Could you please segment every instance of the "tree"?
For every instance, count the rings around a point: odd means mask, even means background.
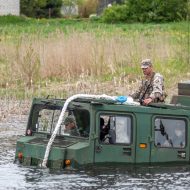
[[[21,0],[21,13],[27,16],[32,17],[40,18],[44,17],[47,18],[51,16],[52,17],[60,17],[61,15],[62,0],[28,0]]]
[[[160,22],[177,21],[185,19],[188,12],[187,9],[188,9],[187,0],[126,0],[124,4],[122,5],[118,5],[116,4],[106,9],[105,10],[102,16],[103,20],[107,22],[119,21],[132,22]]]

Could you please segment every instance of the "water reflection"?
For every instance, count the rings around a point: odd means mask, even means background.
[[[36,189],[40,190],[45,189],[47,190],[52,189],[65,189],[74,190],[79,189],[86,190],[90,189],[95,190],[103,189],[101,190],[114,189],[122,190],[129,189],[149,189],[153,190],[162,189],[189,189],[190,183],[190,165],[174,166],[137,166],[115,165],[91,165],[77,169],[55,170],[43,169],[35,167],[23,167],[13,163],[17,138],[24,133],[27,120],[27,116],[17,117],[19,116],[12,116],[5,122],[0,122],[0,140],[1,144],[0,149],[0,190],[9,189]]]
[[[111,188],[118,189],[188,189],[190,184],[189,178],[190,174],[190,166],[169,166],[171,167],[163,166],[133,166],[129,167],[120,165],[121,166],[112,166],[106,165],[108,166],[102,167],[103,166],[90,168],[84,171],[87,174],[89,174],[89,176],[97,178],[98,185],[99,183],[98,189],[113,189]]]

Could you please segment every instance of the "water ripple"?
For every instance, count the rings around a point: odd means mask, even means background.
[[[129,189],[140,190],[148,190],[146,189],[155,190],[188,190],[190,186],[190,165],[170,167],[164,166],[136,166],[112,165],[90,166],[73,170],[52,170],[33,167],[25,167],[13,164],[15,151],[16,141],[20,136],[24,134],[27,121],[27,116],[21,116],[13,115],[5,121],[7,122],[0,122],[0,140],[1,144],[0,149],[0,190],[12,189],[17,190],[23,190],[27,189],[32,190],[49,190],[53,189],[60,190],[74,190],[78,189],[83,190],[110,190],[114,189],[123,190]]]

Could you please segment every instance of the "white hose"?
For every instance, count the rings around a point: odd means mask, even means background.
[[[103,99],[116,101],[116,99],[114,97],[103,94],[104,95],[96,95],[80,94],[76,94],[78,95],[74,95],[68,98],[65,102],[62,110],[57,123],[55,129],[52,134],[50,139],[47,145],[44,157],[42,164],[42,167],[47,167],[47,162],[49,155],[50,150],[53,142],[59,129],[61,125],[61,124],[65,118],[64,115],[70,102],[74,100],[74,99],[81,98],[86,98],[99,99]]]

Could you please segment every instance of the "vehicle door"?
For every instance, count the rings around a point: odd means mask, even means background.
[[[101,112],[96,115],[96,133],[98,137],[95,142],[95,161],[96,163],[105,162],[126,163],[134,163],[135,161],[135,136],[136,132],[135,125],[135,120],[133,114],[109,113]]]
[[[159,162],[184,162],[189,161],[189,157],[188,128],[189,122],[187,118],[183,117],[170,116],[166,117],[160,116],[156,116],[153,118],[152,135],[151,150],[151,154],[150,158],[152,163]]]

